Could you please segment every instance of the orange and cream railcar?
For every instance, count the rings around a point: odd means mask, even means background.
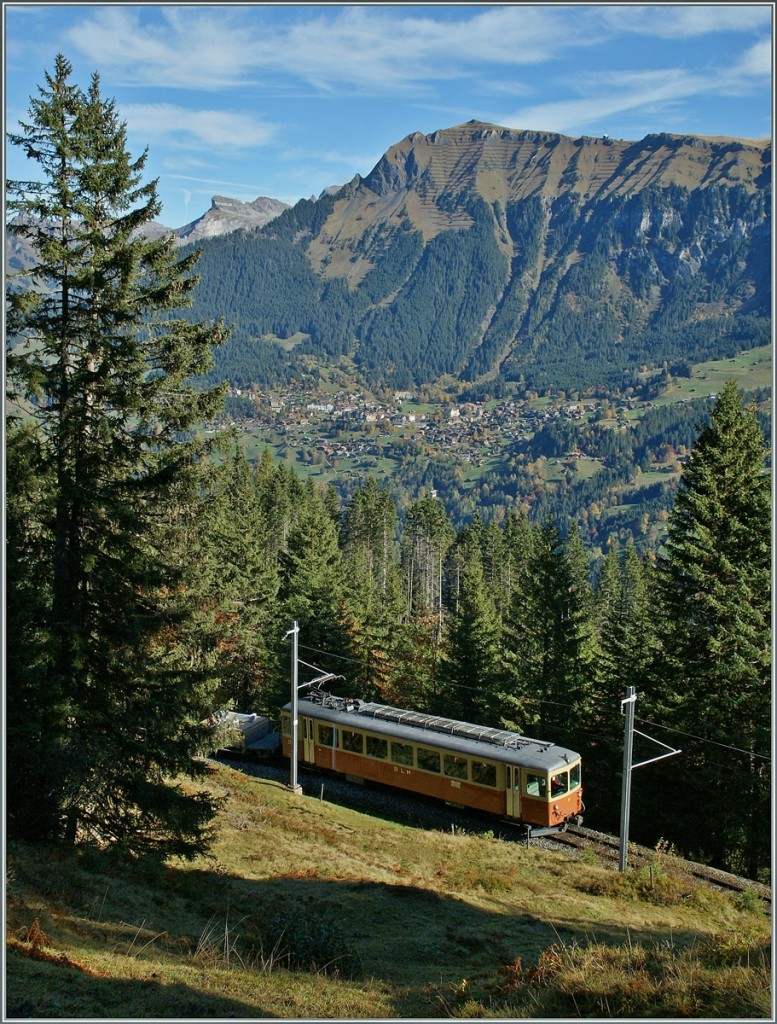
[[[339,773],[360,780],[369,780],[437,798],[458,806],[477,809],[538,828],[559,828],[582,819],[581,755],[548,741],[534,739],[504,730],[489,728],[351,698],[341,698],[316,690],[298,700],[298,762]],[[290,758],[292,741],[291,704],[287,704],[281,714],[282,750]]]

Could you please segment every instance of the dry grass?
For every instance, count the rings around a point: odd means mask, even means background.
[[[624,877],[595,865],[488,837],[420,831],[309,797],[293,797],[284,787],[219,766],[210,784],[229,798],[218,820],[212,857],[191,864],[129,865],[92,853],[8,846],[6,1006],[9,1016],[136,1018],[153,1017],[269,1017],[346,1019],[457,1016],[525,1017],[632,1014],[642,1007],[669,1017],[703,1007],[706,1015],[724,1016],[739,999],[739,1016],[768,1016],[768,922],[761,911],[692,884],[672,858],[657,857],[651,885],[637,872]]]

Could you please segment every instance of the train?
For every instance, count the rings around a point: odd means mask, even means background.
[[[476,810],[528,828],[532,834],[563,830],[571,824],[582,824],[584,807],[580,754],[553,742],[528,737],[503,729],[492,728],[349,697],[339,697],[317,688],[298,698],[297,763],[337,773],[357,782],[371,781],[439,799],[456,807]],[[281,710],[280,748],[285,758],[292,758],[292,703]]]

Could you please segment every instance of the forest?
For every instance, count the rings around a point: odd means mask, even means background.
[[[238,232],[205,243],[200,260],[201,281],[187,316],[228,315],[235,330],[216,358],[209,380],[269,384],[299,376],[303,356],[329,360],[347,354],[369,382],[403,389],[451,374],[475,386],[486,377],[491,388],[517,380],[536,390],[622,386],[637,366],[718,359],[770,342],[770,193],[712,182],[703,189],[651,185],[632,195],[612,195],[605,201],[583,202],[571,188],[553,198],[536,196],[490,205],[471,185],[442,191],[435,202],[440,215],[453,209],[471,221],[469,229],[447,228],[428,240],[407,215],[399,223],[383,222],[348,243],[351,263],[366,259],[370,268],[361,280],[315,271],[308,252],[336,204],[332,195],[295,205],[257,232]],[[291,352],[277,342],[298,338]]]
[[[664,841],[693,857],[766,881],[770,862],[771,495],[765,464],[768,446],[756,412],[733,382],[723,389],[696,439],[669,513],[665,541],[658,554],[612,543],[595,575],[576,525],[555,508],[531,522],[518,506],[500,521],[476,515],[456,528],[440,499],[421,491],[401,513],[388,491],[369,478],[345,499],[263,456],[251,464],[234,432],[204,439],[199,428],[223,407],[225,387],[200,387],[231,330],[223,321],[180,316],[195,293],[197,252],[177,251],[169,238],[148,239],[138,229],[160,210],[154,182],[143,182],[145,155],[133,161],[126,149],[126,127],[95,76],[86,92],[70,82],[71,65],[60,55],[19,133],[10,139],[41,165],[42,183],[9,182],[9,205],[17,231],[37,250],[38,262],[8,295],[8,415],[6,427],[7,828],[28,841],[84,844],[149,856],[194,856],[207,848],[215,798],[182,785],[207,774],[207,716],[224,706],[276,715],[289,694],[289,626],[298,622],[301,657],[345,677],[345,693],[555,739],[583,754],[587,819],[595,828],[615,829],[619,808],[622,725],[620,706],[627,684],[637,687],[637,724],[682,748],[682,758],[644,770],[633,790],[632,836],[651,845]],[[634,458],[659,422],[647,421],[630,449],[622,451],[592,425],[586,441],[614,466]],[[546,450],[567,442],[550,428],[535,439]]]
[[[632,546],[611,546],[595,578],[579,535],[552,518],[532,525],[521,512],[484,526],[477,515],[471,524],[454,530],[441,501],[428,495],[415,501],[401,518],[387,491],[368,479],[343,506],[332,488],[325,492],[264,456],[257,467],[249,466],[235,437],[211,483],[214,521],[203,538],[213,579],[230,580],[220,591],[221,620],[217,640],[221,704],[275,716],[289,697],[289,647],[285,634],[293,620],[300,624],[301,658],[346,679],[337,692],[562,740],[584,755],[587,820],[592,827],[618,832],[623,732],[620,703],[628,684],[638,687],[638,719],[652,736],[684,750],[674,764],[650,766],[634,784],[632,837],[653,846],[662,838],[691,855],[755,876],[764,873],[769,851],[769,634],[768,499],[761,498],[760,566],[733,566],[731,546],[756,524],[719,524],[724,510],[686,484],[670,517],[670,541],[663,557],[641,558]],[[703,461],[721,458],[729,468],[742,458],[741,437],[721,437],[721,430],[750,433],[752,479],[738,481],[751,493],[765,493],[766,479],[758,475],[765,445],[754,417],[741,408],[741,395],[732,387],[723,396],[701,441],[689,476],[707,477],[712,467]],[[707,621],[701,631],[689,606],[678,610],[678,602],[698,602],[698,595],[683,594],[685,566],[704,582]],[[714,567],[710,539],[701,555],[686,505],[699,500],[709,506],[692,512],[707,530],[718,530]],[[742,502],[744,496],[717,492],[715,502]],[[722,456],[712,448],[723,443],[736,446]],[[744,792],[750,821],[740,820]],[[715,793],[715,813],[710,816],[709,793]],[[224,552],[235,552],[234,561],[225,566]],[[730,627],[744,632],[724,637]]]

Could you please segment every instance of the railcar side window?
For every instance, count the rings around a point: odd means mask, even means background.
[[[290,736],[292,731],[291,728],[291,716],[287,714],[282,714],[281,719],[281,726],[283,735]]]
[[[444,754],[444,773],[446,776],[458,779],[467,779],[468,773],[468,763],[466,758],[448,754]]]
[[[568,792],[569,786],[569,777],[567,771],[561,771],[551,777],[551,798],[555,798]]]
[[[570,769],[570,790],[577,788],[580,784],[581,778],[581,766],[579,762]]]
[[[366,750],[367,756],[379,759],[387,759],[388,755],[388,744],[387,740],[378,737],[366,736]]]
[[[413,749],[411,745],[402,743],[392,742],[391,747],[391,759],[393,763],[401,765],[408,765],[412,766],[413,760]]]
[[[478,784],[492,787],[496,787],[496,766],[488,763],[472,760],[472,781]]]
[[[541,799],[545,799],[547,795],[547,777],[536,775],[531,773],[527,773],[526,778],[526,787],[525,791],[527,796],[537,797]]]
[[[336,732],[335,728],[327,725],[318,724],[317,730],[318,732],[318,743],[325,746],[334,747],[336,746]]]
[[[341,735],[342,750],[363,754],[363,734],[351,730],[343,729]]]
[[[440,752],[426,748],[417,748],[417,764],[419,768],[431,772],[440,773]]]

